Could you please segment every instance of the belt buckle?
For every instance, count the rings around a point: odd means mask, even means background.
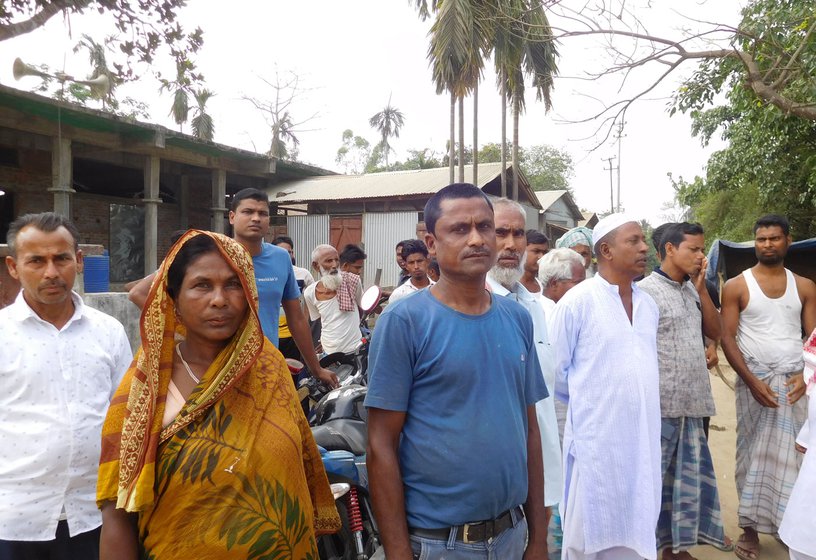
[[[465,544],[470,544],[475,541],[470,541],[468,535],[469,531],[469,527],[472,525],[467,523],[462,525],[462,542]]]

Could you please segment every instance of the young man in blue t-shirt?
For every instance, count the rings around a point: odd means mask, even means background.
[[[289,254],[286,250],[263,241],[270,225],[269,203],[266,194],[255,188],[246,188],[233,195],[229,217],[230,223],[233,227],[233,238],[244,246],[252,255],[259,298],[259,316],[264,335],[277,346],[280,307],[283,307],[289,329],[306,365],[315,377],[334,387],[339,385],[335,374],[319,365],[314,348],[309,327],[299,301],[300,294]]]
[[[519,304],[505,297],[495,297],[485,290],[486,275],[496,261],[496,238],[492,206],[486,196],[473,185],[453,184],[439,191],[425,206],[426,244],[439,263],[441,277],[435,285],[390,306],[377,322],[370,353],[370,382],[367,396],[369,439],[367,458],[373,503],[388,560],[418,557],[433,559],[468,554],[467,558],[547,558],[541,443],[534,403],[549,396],[537,360],[531,317]]]

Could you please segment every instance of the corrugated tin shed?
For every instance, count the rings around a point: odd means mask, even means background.
[[[312,177],[280,184],[267,189],[270,202],[280,204],[348,200],[426,197],[433,195],[449,183],[449,169],[445,167],[422,170],[400,171],[354,175],[340,175],[321,177]],[[501,175],[501,163],[487,163],[478,165],[479,188],[483,188]],[[538,207],[539,203],[527,183],[526,178],[520,181],[520,199],[528,199],[533,206]]]
[[[542,207],[545,212],[559,200],[563,199],[563,201],[569,208],[575,220],[578,221],[583,219],[583,214],[567,190],[550,190],[546,191],[535,191],[535,194]]]

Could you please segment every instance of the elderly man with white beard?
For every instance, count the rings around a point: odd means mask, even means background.
[[[525,230],[525,213],[523,208],[516,202],[503,198],[493,200],[498,261],[488,273],[487,282],[489,289],[496,294],[514,299],[528,311],[532,318],[537,352],[543,375],[548,391],[554,388],[555,364],[548,340],[548,333],[546,317],[543,309],[536,299],[520,282],[524,272],[527,242]],[[553,399],[551,396],[535,404],[542,442],[542,450],[545,481],[545,506],[549,508],[559,502],[562,490],[562,459]]]
[[[319,245],[312,251],[312,265],[319,274],[319,281],[305,288],[303,295],[311,320],[320,319],[322,324],[321,341],[323,351],[327,354],[338,352],[351,353],[357,350],[361,344],[362,338],[359,326],[359,306],[362,295],[362,285],[360,277],[350,272],[341,272],[339,268],[339,255],[336,249],[330,245]]]

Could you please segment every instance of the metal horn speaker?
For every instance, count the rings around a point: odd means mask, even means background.
[[[109,94],[111,90],[111,80],[105,75],[103,74],[91,80],[77,80],[76,83],[89,86],[93,95],[98,98],[102,98]]]
[[[37,69],[33,66],[25,63],[18,56],[13,63],[13,76],[17,81],[26,76],[51,77],[50,75]]]

